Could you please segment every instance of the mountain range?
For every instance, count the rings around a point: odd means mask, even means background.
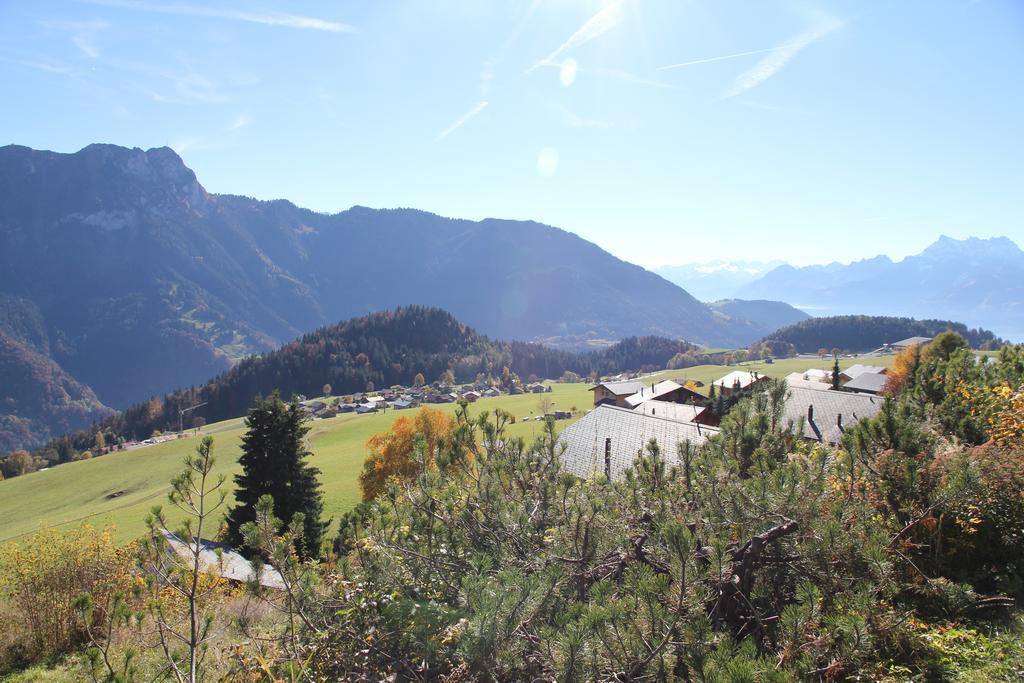
[[[653,335],[717,346],[744,346],[772,330],[708,306],[660,276],[619,259],[574,234],[536,222],[490,219],[474,221],[452,219],[412,209],[376,210],[358,206],[334,215],[310,211],[285,202],[209,193],[171,148],[143,150],[96,143],[70,155],[12,145],[0,148],[0,351],[6,356],[0,361],[0,421],[13,436],[0,444],[23,443],[26,433],[42,439],[134,402],[209,379],[249,354],[263,353],[320,326],[375,311],[413,304],[443,307],[485,335],[510,340],[536,340],[569,349],[603,345],[631,335]],[[28,385],[43,382],[42,392]]]
[[[698,299],[708,302],[724,299],[734,298],[739,289],[763,276],[775,268],[786,264],[782,260],[761,261],[738,260],[734,261],[718,259],[705,262],[663,266],[652,270],[657,274],[685,289]]]
[[[896,261],[884,255],[847,264],[835,263],[800,268],[784,265],[739,288],[735,295],[741,298],[781,299],[815,315],[862,314],[954,319],[971,326],[984,327],[1013,342],[1024,338],[1024,252],[1011,239],[1004,237],[985,239],[971,238],[959,240],[943,236],[922,252]]]

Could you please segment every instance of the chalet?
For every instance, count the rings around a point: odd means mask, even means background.
[[[392,402],[391,405],[395,410],[409,409],[414,407],[414,402],[407,400],[399,399]]]
[[[831,444],[838,444],[847,428],[862,419],[874,417],[881,409],[885,399],[876,396],[843,391],[820,391],[795,387],[789,388],[784,408],[783,422],[802,430],[802,436],[806,439]]]
[[[861,364],[855,364],[840,372],[840,379],[842,384],[859,377],[864,374],[876,374],[885,375],[888,371],[887,367]]]
[[[464,400],[470,403],[474,402],[481,398],[481,394],[474,390],[470,390],[463,393],[461,397]]]
[[[632,409],[648,401],[656,401],[681,403],[705,400],[705,397],[671,380],[666,380],[654,384],[642,386],[640,390],[625,399],[625,407]]]
[[[350,413],[356,411],[356,406],[351,403],[341,403],[338,407],[338,413]]]
[[[692,423],[651,415],[604,403],[561,432],[557,440],[564,448],[561,458],[562,468],[577,476],[587,478],[602,474],[614,480],[621,479],[652,438],[660,445],[662,455],[670,466],[678,462],[677,443],[688,442],[697,447],[718,430]]]
[[[482,396],[494,398],[493,397],[501,396],[501,392],[497,389],[493,387],[489,387],[482,392]]]
[[[550,387],[546,387],[543,383],[535,383],[527,386],[527,391],[531,393],[545,393],[546,391],[550,391]]]
[[[887,344],[882,348],[894,353],[897,353],[912,346],[922,346],[932,341],[932,337],[914,336],[909,338]]]
[[[691,403],[678,403],[662,401],[648,401],[637,406],[633,411],[651,416],[662,417],[685,422],[696,422],[699,416],[710,409],[704,406]]]
[[[370,413],[377,412],[378,408],[377,404],[371,403],[364,403],[357,406],[355,410],[356,414],[365,414]]]
[[[717,390],[722,396],[729,396],[735,391],[752,389],[769,381],[769,377],[760,374],[756,372],[742,371],[734,371],[713,382]]]
[[[885,387],[888,381],[888,375],[880,373],[865,372],[850,380],[842,386],[842,391],[872,394],[881,394]]]
[[[818,371],[830,376],[826,379],[821,377],[808,371],[806,372],[797,372],[791,373],[784,378],[788,387],[797,387],[820,391],[827,391],[832,389],[830,374],[823,371]]]
[[[645,384],[640,381],[612,381],[600,383],[590,389],[594,394],[594,406],[609,404],[627,408],[626,398],[635,394],[644,388]]]
[[[236,583],[249,583],[256,577],[256,569],[248,560],[229,545],[198,538],[199,548],[199,563],[201,570]],[[167,552],[180,558],[191,561],[192,545],[176,534],[166,529],[160,530],[167,543]],[[264,564],[260,569],[258,580],[262,587],[277,589],[284,589],[284,582],[278,571]]]

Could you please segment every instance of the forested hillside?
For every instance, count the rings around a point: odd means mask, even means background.
[[[814,353],[821,349],[838,349],[848,352],[864,352],[877,349],[886,344],[917,336],[932,337],[946,330],[955,331],[965,338],[973,348],[980,349],[997,348],[1004,343],[990,331],[981,329],[969,329],[964,324],[947,320],[917,320],[910,318],[880,316],[847,315],[812,318],[781,329],[762,339],[779,355],[784,355],[788,352]]]
[[[210,194],[171,149],[129,149],[112,145],[91,145],[71,155],[10,146],[0,148],[0,330],[47,358],[104,403],[117,409],[180,386],[202,382],[250,353],[261,353],[331,322],[411,304],[441,306],[488,336],[578,349],[634,335],[653,335],[721,346],[746,345],[763,333],[745,321],[719,315],[664,278],[617,258],[572,233],[539,223],[490,219],[478,222],[452,219],[412,209],[378,210],[358,207],[331,216],[302,209],[289,202]],[[0,406],[0,417],[51,413],[25,396],[18,407]],[[28,444],[75,417],[56,415],[27,431]]]
[[[397,384],[411,386],[419,373],[430,383],[446,377],[458,383],[472,382],[481,376],[500,381],[506,367],[525,381],[531,377],[557,378],[567,371],[583,376],[664,368],[673,357],[698,350],[690,343],[655,337],[631,338],[597,351],[579,353],[553,349],[534,343],[492,341],[440,309],[412,306],[356,318],[319,329],[266,354],[249,357],[205,383],[142,402],[102,421],[99,428],[111,443],[118,438],[139,439],[148,437],[155,430],[177,429],[179,409],[203,403],[207,404],[190,414],[211,422],[244,414],[257,396],[279,391],[286,399],[296,394],[319,395],[324,384],[330,384],[335,394],[362,392],[371,387],[382,389]],[[92,446],[96,430],[89,429],[53,441],[36,453],[46,461],[61,462]]]

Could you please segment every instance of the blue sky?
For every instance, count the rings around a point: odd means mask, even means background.
[[[1019,0],[859,2],[742,2],[670,0],[576,0],[251,3],[246,1],[83,0],[80,2],[0,2],[0,141],[68,152],[97,141],[140,147],[173,146],[210,191],[286,199],[318,211],[339,211],[354,205],[419,208],[450,216],[533,219],[571,230],[626,259],[649,267],[718,258],[783,259],[799,264],[918,252],[942,233],[957,237],[1005,235],[1024,245],[1024,6]]]

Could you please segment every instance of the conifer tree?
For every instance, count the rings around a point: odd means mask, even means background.
[[[321,521],[323,502],[317,477],[320,471],[305,462],[310,453],[302,442],[309,428],[297,403],[287,406],[276,393],[268,399],[258,399],[246,418],[247,431],[242,440],[241,474],[235,476],[235,506],[227,516],[227,539],[233,546],[244,543],[243,524],[256,521],[256,505],[261,496],[270,495],[274,501],[274,516],[287,525],[296,513],[304,514],[304,526],[299,553],[306,558],[318,555],[323,532],[330,522]]]
[[[840,386],[840,372],[838,360],[838,355],[834,355],[834,363],[831,375],[832,388],[838,390]]]

